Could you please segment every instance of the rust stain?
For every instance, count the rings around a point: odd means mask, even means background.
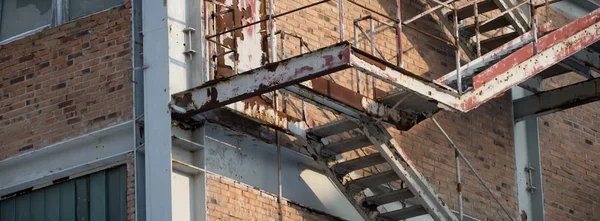
[[[382,70],[386,70],[387,68],[387,66],[371,58],[360,53],[354,53],[355,56],[364,61],[368,63],[377,67]]]

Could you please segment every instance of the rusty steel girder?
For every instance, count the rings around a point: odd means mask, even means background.
[[[229,104],[278,89],[348,68],[350,67],[349,60],[349,56],[351,49],[350,44],[346,43],[342,43],[296,57],[269,64],[237,75],[208,82],[198,87],[173,95],[177,98],[189,97],[195,103],[196,108],[192,110],[188,110],[186,114],[188,117]]]

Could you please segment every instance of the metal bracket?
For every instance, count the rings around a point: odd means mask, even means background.
[[[535,171],[535,168],[530,164],[532,163],[528,163],[528,164],[525,168],[526,173],[528,174],[527,177],[527,188],[526,186],[527,191],[532,192],[536,191],[536,187],[533,185],[532,172],[533,171]]]
[[[193,34],[196,30],[195,29],[191,27],[186,27],[188,28],[183,29],[183,32],[187,34],[188,36],[188,48],[186,51],[182,52],[190,57],[190,60],[196,52],[192,47],[192,32]]]

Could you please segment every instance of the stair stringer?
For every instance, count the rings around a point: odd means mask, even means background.
[[[408,156],[387,130],[381,122],[377,122],[369,118],[362,118],[358,126],[364,134],[369,138],[377,150],[386,160],[391,167],[401,179],[408,187],[415,196],[414,200],[420,203],[429,213],[434,219],[439,221],[444,220],[458,220],[452,212],[440,199],[422,175],[417,171],[415,166]]]

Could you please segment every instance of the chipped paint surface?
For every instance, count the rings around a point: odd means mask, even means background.
[[[478,58],[461,67],[461,74],[464,79],[475,74],[483,68],[491,63],[498,61],[499,59],[529,43],[530,43],[534,40],[533,31],[530,31],[526,33],[489,52]],[[455,70],[454,70],[434,81],[444,84],[450,84],[457,79],[457,75]],[[551,31],[552,27],[552,22],[548,22],[538,27],[538,33],[545,33]]]
[[[187,94],[191,94],[191,97],[197,106],[197,109],[188,112],[193,115],[202,112],[206,111],[277,89],[306,80],[317,77],[350,67],[349,63],[350,45],[346,43],[332,47],[326,48],[294,58],[271,64],[237,75],[210,82],[196,88],[175,95],[175,97],[183,97]]]
[[[308,129],[306,125],[302,120],[293,118],[286,114],[280,111],[276,111],[269,105],[263,101],[258,97],[254,97],[254,98],[246,100],[243,102],[237,102],[227,105],[226,107],[232,110],[239,112],[244,115],[251,118],[260,120],[259,124],[260,123],[269,125],[283,131],[288,131],[292,133],[300,136],[305,137],[305,130]]]

